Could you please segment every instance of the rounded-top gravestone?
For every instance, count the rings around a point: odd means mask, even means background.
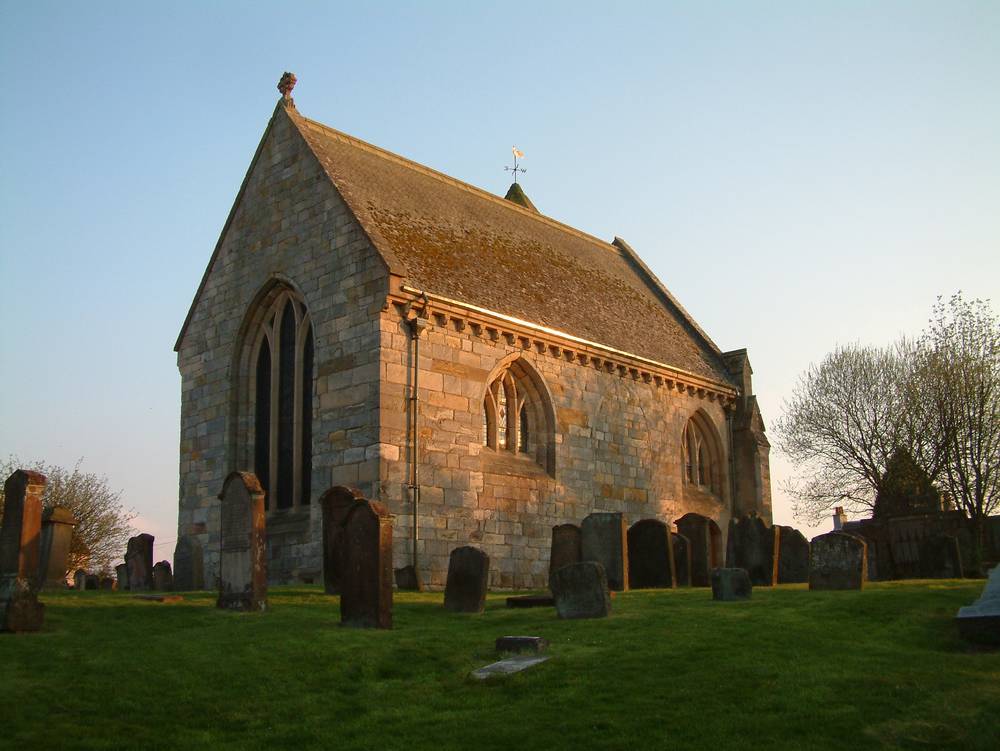
[[[484,609],[488,583],[490,560],[485,552],[475,547],[464,546],[452,550],[449,560],[444,601],[445,608],[454,612],[482,613]]]
[[[629,583],[631,588],[674,588],[676,584],[671,535],[668,526],[662,521],[655,519],[643,519],[632,525],[628,530]]]
[[[249,472],[233,472],[226,479],[219,497],[221,502],[220,588],[217,607],[255,612],[267,610],[266,530],[265,525],[264,492],[256,476]]]
[[[346,626],[387,629],[392,628],[392,606],[393,602],[392,533],[393,517],[382,503],[362,499],[357,499],[346,517],[342,539],[343,551],[341,561],[343,565],[340,574],[340,589],[341,623]]]
[[[839,590],[862,589],[867,578],[867,546],[861,538],[844,532],[835,531],[813,538],[810,545],[810,561],[809,584],[810,590]]]
[[[600,563],[592,561],[584,561],[579,563],[563,567],[553,573],[550,578],[550,587],[558,617],[565,619],[599,618],[608,616],[611,611],[611,599],[606,575],[603,567]]]

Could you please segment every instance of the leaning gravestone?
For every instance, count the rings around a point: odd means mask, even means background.
[[[683,535],[676,533],[671,533],[671,537],[674,559],[675,573],[676,583],[678,587],[691,587],[691,555],[690,544],[687,538]]]
[[[86,589],[87,575],[86,571],[82,569],[78,569],[74,574],[74,589],[77,591],[83,591]]]
[[[749,574],[752,584],[758,586],[772,586],[778,582],[780,536],[780,527],[769,527],[756,513],[730,519],[727,544],[727,567],[733,569],[745,569]]]
[[[626,524],[621,512],[594,512],[585,517],[581,526],[582,552],[582,560],[598,562],[604,569],[610,589],[620,591],[629,590],[629,563]]]
[[[393,581],[392,554],[392,528],[394,518],[382,503],[361,499],[355,501],[344,523],[342,568],[340,582],[341,625],[354,627],[392,629]]]
[[[149,590],[152,586],[152,575],[154,536],[144,533],[131,538],[128,541],[125,557],[125,562],[128,567],[129,581],[131,590],[136,591]]]
[[[553,594],[557,614],[559,618],[568,619],[596,618],[609,616],[611,609],[611,601],[606,574],[602,565],[593,561],[585,561],[563,567],[552,573],[550,580],[550,588]]]
[[[57,506],[44,511],[41,532],[41,546],[39,572],[39,586],[45,589],[64,589],[66,585],[66,577],[73,532],[77,522],[73,514],[69,509]]]
[[[204,557],[202,547],[198,539],[191,535],[182,535],[177,542],[174,554],[173,577],[174,588],[178,591],[196,591],[205,589],[204,572]]]
[[[778,583],[803,583],[809,580],[809,542],[801,532],[789,526],[775,527],[780,530],[780,545],[778,569]]]
[[[343,543],[344,527],[347,517],[357,501],[364,498],[359,491],[343,486],[336,486],[323,493],[319,500],[322,514],[323,568],[324,591],[328,594],[339,594],[341,573],[343,567]]]
[[[254,612],[267,610],[266,543],[264,493],[256,476],[249,472],[232,472],[226,479],[219,497],[221,501],[221,535],[219,593],[216,607]]]
[[[0,533],[0,631],[17,632],[37,631],[41,628],[44,618],[44,605],[37,601],[42,505],[46,479],[41,473],[18,469],[7,478],[4,488],[5,505]]]
[[[444,601],[445,608],[454,612],[482,613],[484,609],[488,583],[490,560],[488,555],[480,549],[469,546],[464,546],[452,550],[449,560]]]
[[[924,539],[921,543],[919,549],[919,563],[920,575],[924,578],[963,578],[963,569],[959,543],[957,537],[946,535],[936,535]]]
[[[654,519],[645,519],[637,522],[628,529],[627,540],[629,563],[629,583],[631,588],[674,588],[676,583],[671,534],[665,522]]]
[[[562,524],[553,527],[550,552],[549,574],[564,566],[580,562],[582,558],[581,528],[573,524]]]
[[[751,578],[745,569],[737,568],[716,568],[711,572],[711,585],[714,601],[734,601],[750,599],[752,590]]]
[[[810,548],[809,590],[839,590],[862,589],[867,578],[867,545],[861,538],[844,532],[835,531],[813,538]]]
[[[990,572],[985,586],[978,600],[971,605],[960,608],[955,619],[961,638],[974,642],[993,645],[1000,645],[1000,565],[996,565]]]
[[[120,593],[129,589],[128,574],[128,568],[126,564],[118,564],[115,568],[117,583],[117,588]]]
[[[171,567],[169,561],[161,561],[154,565],[152,570],[153,580],[153,589],[156,591],[172,591],[174,587],[173,577]]]

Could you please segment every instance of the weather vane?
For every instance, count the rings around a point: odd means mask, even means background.
[[[505,166],[505,171],[513,172],[514,182],[517,183],[518,179],[518,173],[526,174],[526,169],[518,166],[518,159],[524,157],[524,153],[516,148],[516,146],[512,146],[513,160],[514,160],[513,167]]]

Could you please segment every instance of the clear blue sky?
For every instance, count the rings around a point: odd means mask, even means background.
[[[504,193],[511,143],[526,152],[524,187],[543,213],[604,238],[620,235],[631,243],[723,349],[748,347],[765,419],[774,422],[800,371],[841,342],[882,342],[921,330],[937,294],[1000,297],[1000,2],[904,2],[472,3],[2,2],[0,6],[0,55],[6,90],[0,124],[0,324],[0,453],[70,465],[83,456],[85,469],[105,474],[140,516],[139,526],[158,536],[157,557],[170,558],[176,527],[179,379],[171,347],[278,94],[274,86],[284,69],[297,73],[296,102],[304,114],[489,190]],[[773,454],[776,521],[792,522],[779,486],[789,467]]]

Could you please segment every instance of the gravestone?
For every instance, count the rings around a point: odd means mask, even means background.
[[[743,569],[747,571],[754,586],[772,586],[778,582],[780,527],[768,527],[764,520],[755,514],[750,514],[746,516],[730,519],[727,543],[726,566],[731,569]]]
[[[127,565],[123,563],[116,566],[115,570],[117,582],[117,589],[121,592],[129,589],[128,574],[128,569]]]
[[[675,574],[676,583],[678,587],[691,587],[691,555],[690,544],[687,538],[683,535],[676,533],[671,533],[671,538],[674,558]]]
[[[750,600],[752,589],[752,583],[748,572],[741,568],[717,568],[712,570],[711,579],[711,584],[713,596],[713,600],[720,601]]]
[[[546,650],[549,645],[549,641],[543,637],[531,636],[505,636],[499,637],[495,640],[495,652],[511,652],[518,653],[527,652],[538,653]]]
[[[847,533],[835,531],[812,538],[810,549],[809,590],[839,590],[862,589],[867,578],[867,546],[861,538]]]
[[[469,546],[464,546],[452,550],[449,560],[444,601],[445,608],[453,612],[482,613],[484,609],[488,582],[490,561],[489,556],[480,549]]]
[[[193,591],[205,589],[203,548],[197,538],[191,535],[182,535],[177,542],[174,553],[173,576],[174,588],[178,591]]]
[[[654,519],[645,519],[637,522],[628,529],[627,540],[629,563],[629,583],[631,588],[672,588],[676,586],[676,577],[671,534],[668,527],[664,522]]]
[[[5,503],[0,531],[0,631],[17,632],[37,631],[41,628],[44,618],[44,605],[37,600],[37,591],[40,551],[42,500],[46,482],[45,475],[32,471],[18,469],[8,477],[4,486]]]
[[[70,509],[58,506],[44,511],[41,532],[41,543],[39,573],[39,586],[45,589],[65,589],[71,543],[76,520]]]
[[[992,645],[1000,645],[1000,565],[996,565],[989,573],[986,584],[979,598],[971,605],[960,608],[955,620],[962,638],[974,642]]]
[[[604,569],[610,589],[620,591],[629,590],[629,566],[626,524],[622,512],[596,512],[588,515],[583,521],[581,527],[581,549],[583,561],[592,561],[600,563]]]
[[[249,472],[232,472],[226,479],[219,497],[221,501],[221,533],[219,591],[216,607],[253,612],[264,611],[267,607],[266,536],[265,524],[264,493],[256,476]]]
[[[710,573],[713,568],[719,567],[716,548],[713,538],[713,522],[708,517],[695,513],[688,513],[675,522],[678,532],[688,539],[691,558],[691,585],[698,587],[708,587],[710,583]]]
[[[394,570],[394,572],[397,589],[404,591],[423,591],[423,583],[418,571],[411,564]]]
[[[167,561],[161,561],[153,566],[152,574],[153,576],[153,590],[158,591],[171,591],[175,588],[170,563]]]
[[[780,526],[780,545],[778,571],[778,584],[808,582],[809,576],[809,542],[800,531],[788,526]]]
[[[340,580],[343,567],[343,546],[344,524],[356,501],[364,499],[359,491],[343,486],[336,486],[325,491],[319,500],[322,514],[323,568],[324,591],[328,594],[338,594],[340,590]]]
[[[590,560],[562,567],[550,575],[550,586],[555,602],[556,611],[559,618],[568,619],[599,618],[608,616],[611,611],[611,599],[604,567],[599,563]]]
[[[114,578],[108,576],[104,576],[100,578],[99,587],[101,590],[112,591],[115,589],[115,585],[116,583]]]
[[[97,574],[87,574],[85,578],[85,589],[90,590],[96,590],[100,589],[100,576]]]
[[[152,535],[143,533],[129,539],[125,556],[125,562],[128,567],[129,581],[131,590],[136,591],[149,590],[152,586],[152,575],[154,539]]]
[[[550,552],[549,574],[564,566],[580,562],[582,557],[581,529],[575,524],[562,524],[553,527]]]
[[[74,574],[74,589],[77,591],[83,591],[86,589],[87,573],[84,569],[78,569]]]
[[[341,625],[354,627],[392,629],[393,581],[392,554],[392,528],[394,518],[383,504],[363,499],[356,500],[344,523],[342,567],[339,584],[340,590]]]
[[[936,535],[924,539],[921,543],[919,550],[919,563],[920,575],[924,578],[963,578],[963,569],[959,543],[956,537],[948,535]]]

